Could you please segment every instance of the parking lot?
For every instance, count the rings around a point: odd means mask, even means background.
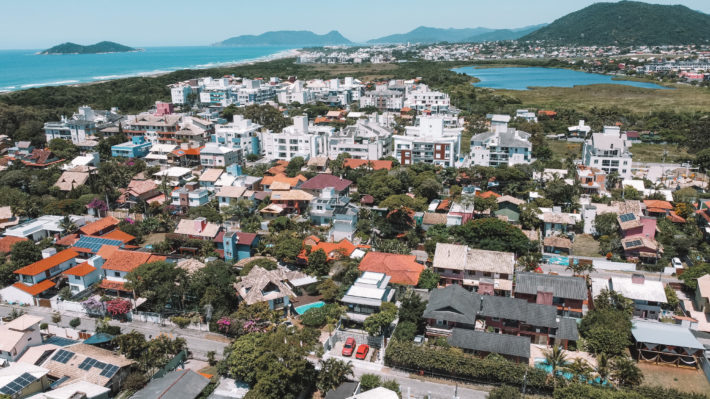
[[[344,347],[344,341],[340,341],[335,344],[333,349],[328,352],[331,356],[346,359],[350,359],[355,360],[356,351],[360,344],[358,344],[353,352],[352,356],[346,357],[342,355],[343,345]],[[377,350],[371,347],[366,356],[364,360],[366,362],[371,362],[372,355]]]

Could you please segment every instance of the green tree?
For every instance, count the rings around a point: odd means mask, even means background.
[[[522,227],[527,230],[537,230],[541,226],[542,222],[538,216],[541,212],[538,206],[534,203],[527,203],[522,205],[520,209],[519,221]]]
[[[429,178],[424,180],[416,186],[416,191],[418,195],[423,197],[430,201],[439,197],[439,193],[443,188],[440,182],[434,178]]]
[[[78,318],[72,318],[74,319],[70,320],[69,325],[73,328],[77,328],[81,323],[81,322],[80,318],[76,317]]]
[[[233,266],[223,261],[219,260],[208,263],[202,268],[194,272],[188,280],[188,289],[191,298],[196,298],[197,304],[201,307],[208,305],[212,306],[215,314],[226,314],[238,306],[237,298],[235,294],[233,285],[236,279]]]
[[[440,278],[439,274],[434,271],[433,268],[426,268],[421,272],[417,286],[419,288],[430,290],[438,287],[439,282]]]
[[[318,292],[322,295],[322,299],[327,302],[333,301],[338,297],[339,287],[332,279],[328,278],[319,283],[318,288]]]
[[[567,371],[567,366],[568,362],[566,353],[562,348],[555,344],[551,349],[543,352],[545,361],[545,363],[549,368],[549,372],[552,376],[553,380],[553,383],[556,387],[557,380],[557,376]]]
[[[288,231],[280,234],[275,235],[272,240],[274,245],[270,250],[271,254],[279,260],[285,263],[294,263],[296,260],[302,249],[302,241],[298,237],[288,233]]]
[[[79,155],[79,148],[75,146],[72,142],[64,139],[55,138],[51,140],[48,144],[50,149],[58,158],[70,160],[74,158]]]
[[[584,316],[579,327],[580,333],[585,340],[586,350],[598,354],[603,353],[611,356],[615,356],[622,353],[631,343],[631,317],[632,307],[627,299],[612,291],[605,290],[594,300],[595,308]]]
[[[17,242],[12,245],[10,252],[10,258],[13,264],[17,267],[22,267],[40,260],[42,259],[42,255],[40,247],[30,240]]]
[[[318,250],[310,253],[308,257],[308,265],[306,269],[306,272],[311,275],[318,276],[323,276],[328,274],[330,270],[330,266],[327,260],[327,255],[322,249],[318,249]]]
[[[618,385],[624,387],[635,387],[640,385],[643,380],[643,374],[636,364],[630,357],[624,356],[619,356],[612,360],[611,371],[611,376]]]
[[[607,381],[609,377],[611,372],[609,359],[607,355],[601,352],[596,358],[597,364],[594,371],[599,378],[600,382]]]
[[[381,378],[377,375],[373,374],[363,374],[360,378],[361,391],[364,392],[381,386],[382,382]]]
[[[470,221],[461,226],[455,226],[450,229],[451,233],[455,238],[472,247],[482,249],[497,251],[506,251],[518,254],[528,253],[531,249],[530,242],[519,228],[497,218],[484,218]]]
[[[604,213],[595,215],[594,223],[594,227],[598,236],[614,236],[618,235],[619,227],[617,220],[617,215],[614,213]]]
[[[407,321],[400,321],[397,326],[393,335],[397,339],[405,341],[412,341],[415,337],[417,333],[417,326],[413,322]]]
[[[323,395],[327,392],[338,387],[341,384],[346,381],[349,376],[351,377],[354,375],[353,370],[353,366],[351,362],[346,363],[346,362],[334,358],[330,358],[324,361],[322,359],[319,364],[321,365],[316,384],[316,386]]]
[[[291,159],[288,164],[286,168],[286,173],[288,177],[294,177],[299,174],[301,170],[305,165],[305,161],[302,157],[298,156]]]
[[[566,184],[562,178],[555,178],[547,183],[545,190],[545,197],[553,201],[554,205],[567,206],[574,203],[575,190],[574,186]]]
[[[188,284],[187,277],[185,270],[177,267],[174,263],[161,261],[141,265],[126,275],[127,284],[127,288],[134,290],[136,294],[147,299],[146,306],[155,311],[161,312],[168,304],[173,308],[184,308],[185,290]]]
[[[420,197],[414,198],[404,194],[389,195],[385,200],[381,201],[379,205],[380,207],[385,208],[392,210],[398,210],[403,208],[410,209],[417,211],[421,211],[425,209],[426,205],[425,199]]]
[[[364,330],[373,336],[378,336],[386,332],[386,331],[397,316],[398,309],[396,305],[390,302],[386,302],[381,305],[379,312],[372,314],[366,318],[363,324]]]
[[[584,382],[589,381],[591,376],[594,369],[590,366],[588,362],[582,358],[576,358],[566,366],[566,369],[573,375],[573,379],[579,382]]]
[[[71,219],[69,215],[67,215],[59,222],[59,227],[64,230],[66,234],[71,234],[75,233],[79,229],[76,225]]]
[[[697,289],[697,279],[707,274],[710,274],[710,263],[703,263],[687,268],[679,277],[680,280],[682,280],[684,285],[690,289],[695,290]]]

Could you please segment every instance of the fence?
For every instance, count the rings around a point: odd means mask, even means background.
[[[145,217],[145,215],[140,213],[132,213],[126,210],[115,210],[113,211],[108,211],[107,214],[118,219],[122,219],[129,218],[136,221],[143,221]]]
[[[707,380],[710,381],[710,362],[707,358],[703,356],[700,360],[700,364],[703,371],[705,375]]]
[[[623,271],[636,271],[636,264],[632,263],[620,262],[615,262],[602,259],[593,259],[593,267],[597,270]]]
[[[151,379],[162,378],[166,374],[174,370],[179,366],[183,366],[184,368],[184,363],[187,359],[187,352],[184,350],[182,350],[162,368],[153,375]]]

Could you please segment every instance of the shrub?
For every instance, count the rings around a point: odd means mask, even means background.
[[[312,308],[308,310],[302,315],[300,317],[302,324],[308,327],[319,328],[323,327],[330,321],[337,321],[344,312],[344,309],[339,305],[334,303],[332,304],[327,304],[318,308]]]
[[[146,377],[142,374],[138,372],[131,372],[126,378],[123,384],[123,389],[131,392],[135,392],[143,388],[147,382]]]
[[[394,333],[394,337],[400,340],[405,341],[412,341],[416,335],[417,330],[417,326],[413,323],[409,321],[403,321],[398,324],[396,328]]]
[[[520,392],[518,388],[506,385],[502,385],[491,390],[488,396],[488,399],[519,399],[521,396]]]
[[[371,374],[363,374],[360,379],[361,390],[364,392],[378,387],[382,384],[381,378],[377,375]]]
[[[52,322],[56,324],[57,324],[61,322],[61,316],[60,314],[55,312],[55,313],[52,314]]]
[[[190,325],[191,323],[191,319],[187,317],[179,316],[174,316],[169,319],[180,328],[184,328]]]
[[[207,359],[210,366],[215,366],[217,362],[216,357],[216,352],[214,351],[208,351],[207,354]]]
[[[478,358],[453,350],[414,345],[410,342],[392,340],[388,345],[385,355],[385,363],[391,367],[397,367],[412,370],[423,370],[437,374],[460,378],[481,383],[504,384],[515,386],[521,386],[523,382],[522,376],[527,373],[527,388],[534,391],[551,392],[554,387],[545,371],[520,364]]]
[[[46,323],[41,323],[40,326],[40,330],[47,330],[48,328],[48,324]]]
[[[77,328],[81,323],[80,317],[79,319],[78,317],[71,320],[70,319],[69,325],[73,328]]]

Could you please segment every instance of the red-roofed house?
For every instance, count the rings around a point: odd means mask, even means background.
[[[102,266],[105,260],[99,256],[95,256],[65,271],[63,275],[67,277],[72,294],[76,294],[85,290],[98,281],[103,277]]]
[[[2,296],[3,300],[13,304],[20,304],[34,306],[39,306],[40,304],[41,295],[46,292],[55,287],[55,282],[48,279],[37,284],[29,285],[19,282],[0,290],[0,296]]]
[[[77,264],[77,260],[79,253],[72,249],[66,249],[62,251],[14,271],[19,277],[19,281],[30,286],[42,282],[43,280],[50,279],[58,275]]]
[[[319,174],[303,183],[303,184],[298,188],[315,196],[320,196],[321,192],[326,188],[334,187],[335,193],[339,196],[349,195],[349,188],[352,183],[352,181],[328,174]]]
[[[119,222],[115,217],[111,216],[107,216],[94,222],[87,224],[83,226],[79,229],[79,233],[86,235],[94,235],[99,236],[103,234],[107,233],[113,230],[118,226]]]
[[[410,285],[414,286],[418,283],[419,277],[425,266],[416,262],[416,255],[406,255],[377,252],[370,252],[365,255],[358,268],[362,271],[368,271],[372,272],[383,273],[391,277],[390,282],[396,284]]]
[[[501,195],[496,193],[492,191],[488,191],[484,192],[478,192],[477,191],[476,196],[483,198],[497,198],[501,196]]]
[[[166,260],[166,257],[154,255],[150,253],[125,250],[114,246],[105,245],[98,251],[97,255],[101,256],[104,260],[102,267],[105,279],[101,282],[100,287],[106,289],[116,291],[128,291],[123,289],[123,285],[126,281],[125,277],[131,271],[143,264]]]
[[[29,240],[27,238],[10,236],[6,236],[1,238],[0,239],[0,253],[9,254],[10,250],[11,252],[12,247],[15,243]]]
[[[393,162],[385,160],[375,160],[357,159],[349,158],[344,160],[344,168],[356,169],[362,167],[373,170],[391,170],[393,166]]]
[[[311,235],[303,241],[304,248],[298,256],[299,260],[303,262],[308,262],[308,255],[305,247],[310,247],[310,253],[320,250],[323,250],[326,254],[328,261],[335,260],[345,257],[350,257],[356,249],[370,249],[371,247],[367,245],[356,245],[346,239],[344,239],[338,242],[327,242],[322,240],[315,236]]]
[[[133,236],[120,230],[117,229],[112,231],[101,236],[101,238],[114,240],[118,240],[124,243],[125,244],[127,244],[135,240],[136,237]]]
[[[643,200],[645,207],[646,205],[645,214],[648,216],[664,217],[674,209],[670,202],[661,200]]]

